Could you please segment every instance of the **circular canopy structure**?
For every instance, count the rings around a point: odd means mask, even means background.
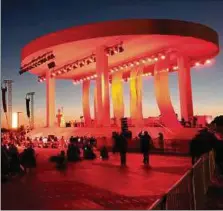
[[[215,57],[219,51],[218,35],[214,30],[206,26],[200,24],[189,22],[175,20],[153,19],[132,19],[128,20],[123,20],[103,22],[70,28],[43,36],[34,40],[25,46],[22,50],[22,61],[21,68],[23,72],[27,71],[43,78],[48,70],[48,65],[51,61],[55,62],[54,72],[52,76],[58,79],[66,79],[79,80],[88,77],[92,77],[96,73],[95,52],[96,47],[103,45],[107,47],[109,53],[114,55],[108,58],[109,71],[112,73],[118,67],[126,67],[123,75],[129,75],[130,67],[134,63],[141,62],[145,64],[144,73],[148,73],[153,74],[153,60],[158,58],[164,56],[167,51],[178,51],[189,57],[192,65],[197,62],[203,62],[208,59]],[[121,52],[116,54],[115,48],[121,48]],[[48,59],[42,60],[45,54],[49,54]],[[176,58],[172,57],[170,60],[175,63]]]
[[[112,21],[86,25],[72,28],[50,34],[39,38],[33,41],[23,48],[22,53],[22,63],[20,73],[29,72],[38,76],[40,82],[46,80],[46,117],[47,127],[53,126],[55,122],[55,79],[62,79],[73,80],[74,84],[82,82],[82,100],[83,114],[85,125],[92,126],[92,118],[90,112],[90,104],[89,99],[90,91],[90,83],[92,79],[96,80],[94,91],[94,125],[97,127],[107,127],[111,126],[110,110],[110,89],[113,106],[114,119],[120,119],[124,117],[123,79],[125,80],[129,78],[130,94],[130,110],[131,124],[137,127],[142,127],[144,124],[142,109],[142,76],[150,75],[154,75],[154,87],[156,100],[160,111],[160,122],[168,128],[181,128],[172,104],[169,91],[168,72],[178,71],[179,91],[180,97],[181,117],[188,121],[193,117],[193,104],[190,72],[191,66],[209,63],[211,59],[217,55],[219,51],[218,35],[215,31],[208,27],[200,24],[182,21],[172,20],[157,20],[141,19],[131,20],[126,20]],[[57,125],[60,126],[59,116]],[[109,82],[111,82],[111,88],[109,88]]]

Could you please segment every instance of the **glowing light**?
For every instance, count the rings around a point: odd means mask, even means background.
[[[136,65],[140,65],[140,63],[139,62],[135,62]]]
[[[118,67],[122,70],[124,69],[122,66]]]
[[[18,128],[18,113],[17,112],[13,112],[12,115],[12,128]]]
[[[158,61],[158,58],[156,57],[155,56],[154,61]]]
[[[166,58],[165,55],[162,55],[161,58],[163,60]]]
[[[53,76],[55,76],[55,73],[50,74]]]
[[[90,77],[87,77],[88,80],[90,80]]]
[[[97,78],[97,75],[95,73],[94,78]]]
[[[173,70],[177,70],[178,68],[178,66],[173,66]]]
[[[61,74],[61,71],[58,71],[58,74]]]
[[[111,69],[111,73],[114,73],[114,71],[115,70]]]
[[[140,61],[140,62],[145,63],[147,62],[143,59],[141,60]]]
[[[151,58],[147,58],[147,61],[150,62],[153,60]]]
[[[135,65],[133,63],[129,63],[129,66],[132,67]]]
[[[210,61],[209,59],[205,61],[205,64],[210,64],[211,63],[211,59]]]
[[[118,49],[116,48],[114,48],[114,53],[117,54],[118,53]]]
[[[94,58],[92,57],[88,60],[91,62],[95,61],[94,60]]]
[[[200,64],[201,63],[197,62],[196,61],[195,66],[199,67],[197,66],[200,66]]]

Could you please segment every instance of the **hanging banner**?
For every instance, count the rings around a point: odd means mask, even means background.
[[[3,88],[2,86],[1,90],[2,88],[2,103],[4,112],[5,112],[6,114],[7,110],[6,97],[7,87]]]
[[[55,58],[55,54],[54,56],[53,52],[49,52],[47,53],[46,53],[34,59],[30,62],[27,64],[23,65],[20,69],[19,73],[20,75],[24,73],[25,72],[26,72],[43,64]]]

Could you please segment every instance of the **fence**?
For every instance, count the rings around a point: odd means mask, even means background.
[[[179,181],[170,188],[164,196],[156,201],[150,206],[149,210],[196,210],[204,208],[205,198],[211,181],[214,176],[215,167],[214,152],[212,151],[209,153],[204,155],[195,163],[191,169],[187,171]]]

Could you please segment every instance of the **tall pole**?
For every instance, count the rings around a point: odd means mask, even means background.
[[[20,114],[23,112],[17,112],[18,118],[18,127],[19,129],[19,125],[20,121],[19,123]]]
[[[8,92],[8,109],[7,114],[8,112],[9,127],[10,129],[12,126],[12,85],[13,81],[11,80],[5,79],[7,80],[4,80],[5,85],[7,86]]]
[[[31,99],[31,110],[30,108],[31,117],[30,126],[32,130],[34,127],[34,98],[35,92],[30,92],[26,94],[28,95],[26,96],[31,96],[30,101]]]

